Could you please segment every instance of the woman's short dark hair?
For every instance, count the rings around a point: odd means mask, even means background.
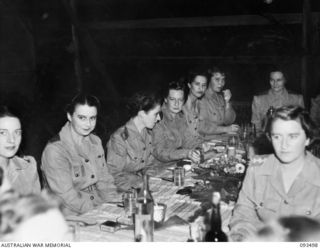
[[[295,120],[300,122],[303,130],[305,131],[306,137],[310,139],[312,141],[314,134],[315,130],[315,126],[309,115],[309,114],[305,109],[300,106],[288,105],[289,106],[284,106],[279,108],[274,111],[268,119],[266,129],[266,131],[269,137],[271,136],[271,131],[273,123],[278,119],[286,121]]]
[[[81,93],[77,95],[72,99],[71,103],[68,104],[65,111],[71,115],[73,114],[77,105],[87,105],[91,107],[96,107],[98,112],[99,112],[100,106],[100,102],[98,98],[92,95],[89,95]]]
[[[191,70],[188,74],[187,81],[189,82],[186,82],[191,84],[197,76],[201,76],[206,78],[207,82],[209,78],[209,75],[207,71],[202,69],[195,69]]]
[[[0,107],[0,118],[7,117],[12,117],[16,118],[20,120],[20,116],[17,110],[14,110],[11,106],[10,108],[7,106],[3,105],[1,106]]]
[[[157,106],[162,104],[162,100],[161,96],[157,93],[148,91],[142,91],[135,93],[129,100],[127,104],[127,108],[129,112],[130,117],[133,117],[137,115],[139,111],[143,110],[143,111],[147,112],[151,110]]]
[[[167,98],[169,95],[170,90],[179,90],[183,91],[184,95],[184,99],[186,99],[186,86],[184,82],[180,81],[171,81],[167,86],[164,96],[164,98]]]
[[[225,72],[220,68],[215,66],[213,67],[209,69],[208,68],[208,72],[210,79],[213,75],[214,77],[214,74],[219,73],[223,75],[225,75]]]

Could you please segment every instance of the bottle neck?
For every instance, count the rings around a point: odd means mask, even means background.
[[[152,199],[151,193],[149,189],[149,176],[146,174],[144,174],[143,177],[143,185],[139,193],[138,198],[141,199],[143,198],[145,200],[149,200],[153,201],[153,197]]]
[[[212,206],[211,223],[211,231],[221,231],[221,224],[222,226],[220,211],[220,203],[216,204],[213,204]]]

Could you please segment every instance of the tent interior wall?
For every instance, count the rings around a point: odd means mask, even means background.
[[[320,4],[318,0],[228,0],[220,1],[204,0],[200,1],[178,0],[61,0],[57,1],[45,0],[0,0],[0,47],[1,51],[0,68],[0,102],[16,106],[23,111],[26,126],[25,143],[26,153],[34,154],[39,160],[41,151],[47,140],[57,132],[65,120],[64,108],[68,100],[80,90],[97,95],[101,100],[103,106],[97,130],[105,143],[110,133],[127,119],[124,102],[134,91],[149,88],[161,88],[169,82],[179,78],[195,67],[211,67],[215,65],[223,68],[227,75],[227,85],[233,93],[233,99],[239,111],[239,122],[250,120],[250,106],[253,94],[266,90],[269,86],[268,71],[274,65],[283,68],[288,77],[288,89],[305,94],[307,104],[320,90],[320,63],[319,36]]]

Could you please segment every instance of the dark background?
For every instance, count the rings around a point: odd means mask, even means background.
[[[135,91],[148,88],[159,89],[170,81],[185,75],[191,69],[197,67],[209,68],[215,65],[224,68],[227,76],[227,87],[231,89],[235,106],[239,110],[238,121],[249,121],[252,96],[269,88],[268,71],[274,65],[283,68],[287,75],[287,88],[296,92],[304,93],[307,106],[311,98],[320,93],[319,26],[320,0],[274,0],[269,5],[263,0],[200,0],[196,1],[180,0],[0,0],[0,52],[0,102],[17,107],[23,113],[24,131],[24,152],[35,156],[39,162],[42,150],[48,139],[57,133],[66,120],[64,108],[68,101],[80,90],[96,95],[102,102],[102,110],[96,131],[105,144],[110,134],[127,119],[125,107],[126,99]],[[285,18],[279,19],[280,15],[297,14],[302,15],[304,1],[310,2],[310,14],[316,15],[308,25],[309,33],[308,47],[303,47],[303,22],[291,22]],[[308,59],[308,84],[304,92],[302,88],[302,56]],[[218,24],[211,20],[214,17],[226,18]],[[262,20],[264,24],[259,24],[254,20]],[[237,23],[238,16],[242,20]],[[229,21],[236,20],[234,24]]]

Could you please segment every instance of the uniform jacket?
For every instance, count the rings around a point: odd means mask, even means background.
[[[203,98],[201,99],[200,104],[200,113],[203,118],[213,124],[217,126],[230,125],[234,122],[236,118],[236,114],[230,103],[230,107],[226,108],[225,100],[224,99],[223,95],[217,93],[210,88],[208,88]]]
[[[279,96],[274,94],[271,89],[269,91],[265,93],[260,95],[254,96],[252,104],[252,115],[251,122],[255,125],[258,130],[262,130],[262,122],[265,117],[268,110],[272,105],[274,108],[278,108],[282,106],[289,105],[298,105],[304,107],[303,96],[299,94],[287,93],[289,92],[285,89],[284,88],[283,94]]]
[[[251,235],[265,223],[271,219],[277,218],[281,216],[296,215],[303,215],[320,220],[320,159],[314,157],[311,153],[307,152],[307,154],[303,169],[294,181],[287,194],[284,189],[282,177],[280,170],[281,165],[277,163],[278,161],[273,154],[263,159],[254,157],[252,165],[248,168],[244,182],[230,222],[231,232],[240,234],[245,237]]]
[[[143,129],[141,134],[138,130],[132,119],[123,126],[118,129],[115,133],[111,135],[109,142],[108,140],[107,149],[108,153],[107,158],[107,164],[115,180],[116,185],[120,190],[125,191],[133,187],[134,188],[139,187],[142,183],[141,173],[153,164],[154,160],[152,153],[153,149],[152,142],[152,136],[150,131],[146,129]]]
[[[168,109],[165,106],[162,108],[163,118],[159,123],[157,123],[153,131],[154,154],[157,159],[162,162],[168,162],[186,158],[190,149],[192,149],[200,145],[203,141],[197,132],[192,132],[188,126],[186,117],[184,113],[182,112],[179,113],[174,117],[170,114]]]
[[[68,214],[82,213],[89,210],[105,201],[117,199],[116,187],[113,185],[114,181],[106,165],[105,157],[103,148],[101,144],[101,140],[95,135],[91,134],[86,137],[80,148],[72,139],[70,123],[68,121],[56,137],[47,144],[42,156],[42,170],[50,190],[61,199],[64,205],[64,212]]]
[[[9,160],[9,164],[7,168],[3,168],[5,176],[10,184],[12,188],[20,194],[25,195],[33,193],[34,194],[40,194],[40,185],[39,178],[37,170],[37,165],[35,160],[32,156],[28,156],[20,157],[16,156]]]

